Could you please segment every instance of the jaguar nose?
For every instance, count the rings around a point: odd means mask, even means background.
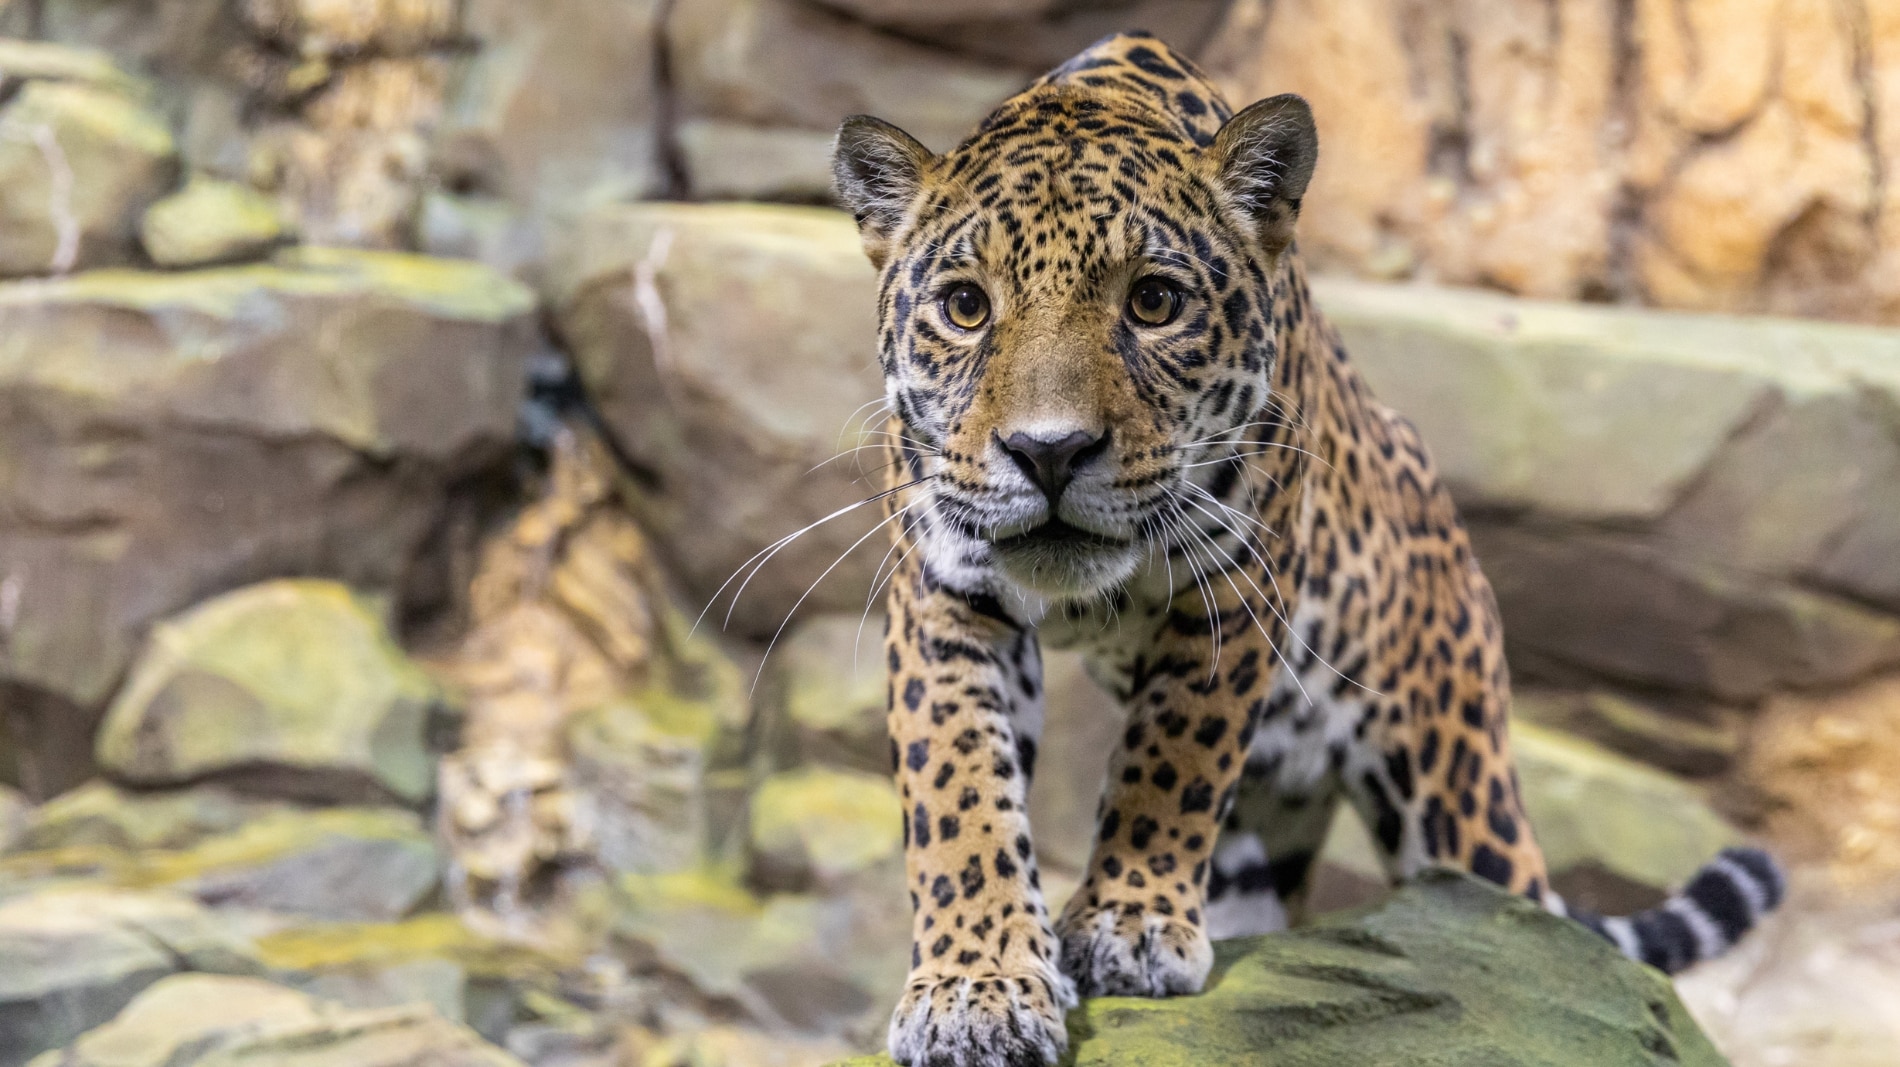
[[[1058,436],[1047,436],[1021,432],[1012,433],[1005,437],[997,435],[998,444],[1023,472],[1044,494],[1053,507],[1071,481],[1076,471],[1105,452],[1108,444],[1108,433],[1077,430]]]

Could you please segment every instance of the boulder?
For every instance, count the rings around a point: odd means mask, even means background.
[[[525,362],[536,340],[529,292],[477,265],[371,253],[299,248],[267,264],[176,274],[98,272],[63,280],[0,285],[0,452],[13,460],[0,475],[0,594],[8,639],[0,643],[0,699],[14,709],[28,793],[47,797],[87,777],[92,727],[151,623],[219,591],[282,574],[337,577],[369,591],[438,596],[417,556],[464,478],[498,460],[511,441]]]
[[[157,983],[137,997],[112,1021],[91,1031],[61,1051],[49,1052],[33,1061],[33,1067],[229,1067],[296,1064],[300,1067],[522,1067],[521,1061],[423,1006],[369,1011],[345,1009],[260,979],[212,975],[181,975]]]
[[[19,790],[0,784],[0,853],[7,852],[25,833],[29,818],[30,804]]]
[[[968,5],[947,6],[923,0],[843,0],[830,5],[848,12],[860,20],[888,29],[908,40],[927,43],[954,54],[965,55],[1039,73],[1059,65],[1106,35],[1140,28],[1163,39],[1180,53],[1198,59],[1229,6],[1226,0],[1083,0],[1079,2],[1044,2],[1040,0],[984,0]]]
[[[831,133],[848,114],[873,113],[902,127],[936,151],[946,150],[967,136],[990,110],[1042,71],[975,61],[884,33],[816,5],[790,0],[708,0],[676,7],[667,23],[666,37],[679,116],[688,119],[711,119]]]
[[[767,126],[713,119],[694,119],[681,123],[676,132],[681,161],[694,196],[704,200],[771,200],[818,203],[828,202],[832,195],[832,143],[836,132]]]
[[[169,189],[177,174],[177,150],[168,124],[144,99],[148,94],[135,82],[114,70],[104,55],[31,42],[0,41],[0,146],[0,277],[39,274],[53,274],[130,261],[135,254],[138,219],[145,207]]]
[[[902,893],[903,809],[887,775],[811,767],[768,775],[752,794],[750,816],[751,874],[756,885],[780,889],[835,891],[854,879],[871,875],[878,888],[893,894]],[[874,879],[881,869],[894,876]]]
[[[426,797],[433,787],[433,763],[425,741],[431,710],[439,698],[434,683],[396,646],[375,605],[337,582],[287,579],[250,586],[216,598],[154,628],[148,646],[101,725],[97,750],[100,766],[121,781],[142,786],[177,785],[215,775],[240,776],[257,786],[313,797],[386,796],[411,803]]]
[[[801,611],[860,612],[889,538],[869,531],[881,518],[873,502],[827,522],[825,517],[866,500],[884,487],[875,409],[883,391],[875,360],[874,276],[849,217],[830,210],[749,205],[652,205],[613,206],[588,213],[570,234],[552,275],[558,329],[611,436],[641,474],[628,489],[635,509],[698,604],[720,595],[705,625],[721,626],[735,594],[732,629],[769,637],[814,583]],[[767,562],[761,550],[809,526]],[[755,580],[727,581],[754,560],[762,562]]]
[[[659,191],[666,180],[660,161],[659,90],[656,62],[661,4],[653,0],[562,0],[526,5],[499,0],[476,0],[463,6],[463,32],[477,44],[458,75],[436,134],[434,165],[448,189],[491,196],[537,219],[602,203],[643,198]]]
[[[1525,686],[1514,689],[1512,703],[1513,721],[1526,721],[1595,742],[1617,753],[1681,775],[1704,778],[1720,774],[1733,765],[1742,745],[1742,716],[1734,710],[1662,705],[1606,689],[1564,690]]]
[[[1470,877],[1443,871],[1428,874],[1370,911],[1329,918],[1294,932],[1217,943],[1214,968],[1203,995],[1165,999],[1105,998],[1086,1002],[1068,1018],[1076,1066],[1156,1067],[1198,1063],[1365,1064],[1509,1063],[1521,1067],[1593,1067],[1600,1064],[1721,1067],[1726,1063],[1678,1000],[1666,976],[1626,959],[1582,927]],[[891,1063],[880,1056],[848,1061],[854,1067]]]
[[[0,901],[0,1067],[19,1067],[40,1051],[65,1045],[87,1030],[110,1019],[146,986],[179,970],[254,974],[259,966],[249,946],[228,935],[206,910],[189,899],[169,894],[85,889],[54,891]]]
[[[1658,903],[1666,892],[1679,887],[1724,847],[1741,843],[1742,834],[1717,812],[1703,789],[1577,738],[1520,720],[1513,723],[1510,737],[1526,808],[1551,872],[1553,885],[1570,901],[1609,914],[1625,913]],[[1324,859],[1371,885],[1384,885],[1383,867],[1361,819],[1342,806],[1323,851]]]
[[[885,723],[888,684],[883,652],[884,615],[879,611],[860,615],[837,614],[817,616],[800,622],[775,649],[766,666],[758,705],[763,747],[774,769],[821,763],[889,776],[891,772],[890,740]]]
[[[140,240],[147,255],[161,268],[195,267],[258,257],[287,236],[287,227],[274,202],[244,185],[210,178],[195,178],[182,190],[164,198],[147,210],[140,224]]]
[[[1891,561],[1900,553],[1900,427],[1890,414],[1900,402],[1900,366],[1891,334],[1861,327],[1556,304],[1419,286],[1386,286],[1334,279],[1315,283],[1316,295],[1380,399],[1415,420],[1469,519],[1479,555],[1496,589],[1515,651],[1649,688],[1748,703],[1777,688],[1838,687],[1900,660],[1900,590]]]
[[[256,813],[234,829],[197,839],[185,847],[131,849],[105,844],[65,844],[47,848],[22,848],[0,859],[0,896],[14,895],[51,885],[79,882],[130,888],[162,888],[191,895],[201,903],[221,908],[334,920],[388,921],[408,915],[437,888],[439,862],[434,841],[414,812],[388,809],[335,808],[307,811],[283,807]],[[68,822],[63,829],[103,829],[104,819]],[[119,824],[150,831],[159,820],[142,823],[128,817]],[[34,826],[42,841],[62,826]]]
[[[628,875],[620,881],[625,903],[615,919],[614,932],[634,966],[681,978],[720,1014],[738,1013],[756,1025],[820,1035],[862,1035],[881,1030],[906,974],[909,919],[908,902],[897,885],[855,897],[788,894],[759,898],[713,872],[699,871],[655,876]]]
[[[220,784],[208,784],[180,790],[136,792],[96,779],[51,799],[34,810],[22,828],[15,850],[24,852],[84,848],[130,851],[189,848],[204,839],[229,832],[262,815],[294,808],[289,802],[245,795]]]

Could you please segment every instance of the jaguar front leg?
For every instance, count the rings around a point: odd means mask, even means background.
[[[1073,986],[1057,967],[1057,942],[1041,892],[1025,803],[1041,719],[1039,654],[1034,635],[945,589],[929,588],[914,564],[894,581],[887,650],[891,675],[890,727],[898,788],[905,807],[906,865],[913,910],[910,978],[890,1025],[889,1048],[897,1062],[918,1067],[1040,1067],[1057,1059],[1066,1048],[1065,1011],[1076,1003]]]
[[[1168,618],[1152,648],[1136,661],[1128,696],[1129,724],[1113,755],[1088,872],[1056,925],[1062,940],[1061,965],[1083,995],[1164,996],[1199,992],[1212,963],[1205,899],[1209,868],[1221,823],[1232,801],[1254,726],[1254,708],[1267,689],[1281,632],[1276,617],[1255,600],[1259,624],[1235,601],[1227,601],[1218,660],[1205,614],[1183,608]]]

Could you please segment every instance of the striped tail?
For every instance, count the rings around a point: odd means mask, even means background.
[[[1782,870],[1766,852],[1753,848],[1729,848],[1699,870],[1686,886],[1660,905],[1631,916],[1605,916],[1566,907],[1554,893],[1545,897],[1549,909],[1578,921],[1616,946],[1621,952],[1671,975],[1724,953],[1782,902],[1786,886]]]

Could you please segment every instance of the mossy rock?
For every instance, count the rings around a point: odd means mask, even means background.
[[[1626,959],[1581,927],[1463,874],[1434,870],[1371,910],[1327,919],[1298,931],[1219,943],[1207,990],[1199,996],[1161,1000],[1104,998],[1087,1002],[1069,1016],[1072,1067],[1169,1067],[1193,1064],[1271,1064],[1275,1067],[1475,1067],[1482,1064],[1529,1067],[1725,1067],[1726,1062],[1682,1007],[1665,975]],[[888,1057],[848,1060],[848,1067],[889,1065]]]

